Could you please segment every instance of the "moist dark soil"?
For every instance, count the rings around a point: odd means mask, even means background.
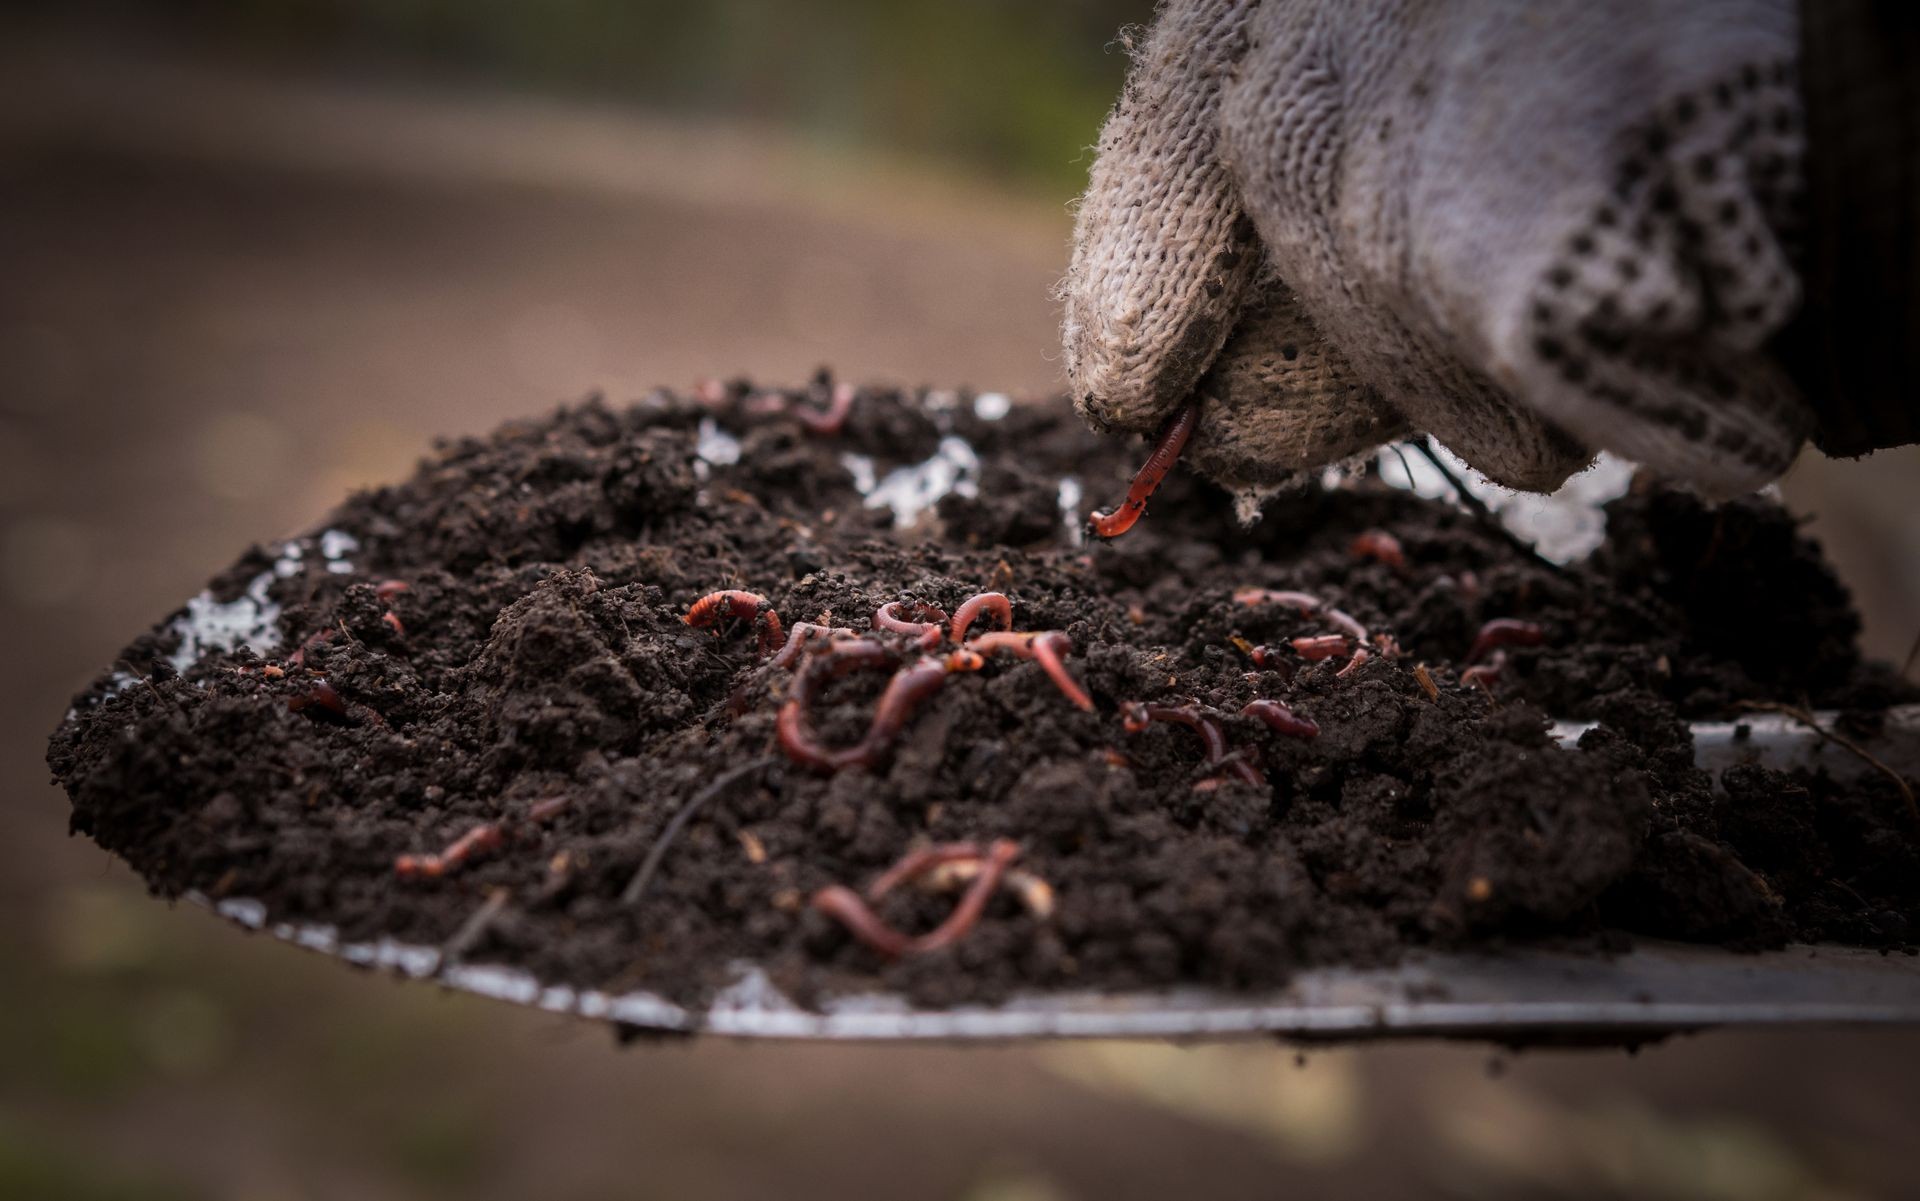
[[[1117,502],[1145,449],[1089,434],[1060,402],[983,418],[968,395],[861,389],[844,429],[823,435],[795,418],[827,401],[826,379],[784,394],[732,387],[616,408],[597,401],[438,446],[409,482],[352,496],[310,537],[250,551],[212,582],[200,608],[267,600],[268,634],[183,657],[184,609],[132,644],[55,731],[48,760],[73,801],[73,828],[127,859],[159,894],[257,898],[273,919],[333,923],[344,936],[442,944],[493,897],[496,914],[464,947],[466,959],[521,965],[556,983],[645,989],[699,1002],[752,960],[798,999],[883,985],[925,1004],[994,1000],[1020,988],[1273,985],[1306,964],[1387,962],[1413,947],[1537,943],[1608,950],[1642,934],[1756,949],[1802,939],[1898,948],[1920,932],[1920,837],[1885,775],[1694,769],[1687,719],[1737,717],[1751,700],[1844,707],[1857,728],[1907,693],[1890,672],[1861,664],[1849,597],[1785,512],[1760,498],[1710,508],[1681,494],[1641,489],[1609,506],[1609,541],[1585,563],[1556,570],[1466,512],[1361,478],[1278,497],[1248,530],[1223,492],[1177,469],[1134,531],[1108,545],[1080,540],[1085,510]],[[1016,630],[1064,630],[1095,711],[1073,708],[1036,663],[1003,656],[946,680],[871,768],[813,771],[779,752],[775,717],[793,673],[761,659],[756,621],[686,624],[694,600],[722,587],[759,592],[782,618],[866,628],[892,600],[954,608],[986,588],[1011,596]],[[862,886],[917,845],[1010,838],[1057,899],[1044,919],[1002,888],[977,926],[951,946],[888,962],[808,902],[823,886]],[[1285,605],[1235,603],[1244,587],[1306,589],[1398,643],[1343,676],[1346,657],[1304,662],[1287,643],[1330,627]],[[1173,723],[1126,732],[1118,709],[1127,701],[1196,706],[1216,717],[1258,785],[1207,759],[1199,736]],[[824,743],[848,746],[863,735],[886,673],[855,672],[829,685],[811,715]],[[905,525],[860,487],[931,459],[963,481]],[[1499,616],[1539,623],[1542,643],[1512,648],[1491,691],[1459,681],[1478,626]],[[621,895],[677,810],[725,771],[745,767],[686,824],[636,902]],[[483,822],[503,837],[437,878],[400,878],[395,858],[436,852]],[[878,908],[902,932],[934,929],[956,898],[909,886]],[[1239,712],[1253,698],[1278,698],[1319,725],[1315,739],[1285,738]],[[1355,536],[1379,528],[1399,538],[1403,568],[1353,554]],[[1548,737],[1548,716],[1603,723],[1570,747]],[[1063,511],[1063,479],[1083,487],[1087,502]]]

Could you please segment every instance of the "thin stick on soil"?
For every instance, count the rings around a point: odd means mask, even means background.
[[[676,812],[663,829],[632,879],[621,894],[620,903],[626,906],[634,905],[642,897],[669,849],[683,828],[700,809],[746,777],[778,762],[778,756],[766,755],[723,773],[710,784],[692,797]]]
[[[443,972],[458,963],[465,953],[473,948],[504,909],[511,897],[511,891],[504,886],[491,889],[486,900],[440,948],[437,971]]]
[[[1488,529],[1510,545],[1557,574],[1564,574],[1564,568],[1541,554],[1534,545],[1521,538],[1502,523],[1497,516],[1454,475],[1424,441],[1411,443],[1445,480],[1464,506]]]
[[[1846,736],[1822,726],[1809,709],[1780,702],[1743,701],[1736,703],[1735,707],[1742,710],[1780,713],[1803,724],[1823,738],[1844,748],[1888,777],[1895,785],[1903,799],[1911,821],[1920,828],[1920,807],[1913,788],[1901,774]]]

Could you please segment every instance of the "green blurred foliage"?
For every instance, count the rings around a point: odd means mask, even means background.
[[[1083,181],[1089,147],[1120,86],[1126,62],[1120,30],[1151,17],[1152,0],[964,0],[932,3],[889,0],[705,0],[269,0],[180,0],[161,6],[125,3],[92,10],[190,39],[277,57],[455,72],[528,89],[605,95],[674,111],[781,123],[826,141],[945,159],[1008,181],[1070,195]]]

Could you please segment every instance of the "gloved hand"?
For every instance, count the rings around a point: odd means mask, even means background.
[[[1203,407],[1187,460],[1228,486],[1256,489],[1415,430],[1429,432],[1492,479],[1519,489],[1551,490],[1602,447],[1723,496],[1755,488],[1783,472],[1812,428],[1813,416],[1765,346],[1797,306],[1802,154],[1795,8],[1786,0],[1166,0],[1101,136],[1063,289],[1066,361],[1078,409],[1097,427],[1152,431],[1196,391]]]

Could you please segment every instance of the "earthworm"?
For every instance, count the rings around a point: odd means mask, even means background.
[[[401,620],[393,610],[389,609],[383,613],[381,619],[396,635],[404,636],[405,630]]]
[[[1001,632],[1011,630],[1012,624],[1011,602],[1004,594],[997,592],[982,592],[970,598],[959,606],[952,618],[950,638],[955,643],[964,642],[967,631],[983,611],[990,613],[998,618]]]
[[[922,649],[931,649],[943,640],[943,626],[947,619],[947,613],[932,604],[913,602],[910,607],[897,600],[880,606],[872,618],[872,627],[916,636]]]
[[[1259,771],[1243,760],[1229,758],[1229,748],[1225,734],[1219,723],[1193,706],[1168,706],[1130,701],[1121,707],[1123,727],[1130,734],[1142,733],[1154,720],[1184,725],[1201,737],[1209,765],[1224,765],[1238,778],[1250,784],[1265,785],[1266,781]]]
[[[852,746],[831,750],[820,745],[811,730],[807,712],[822,682],[861,667],[885,666],[898,660],[891,649],[870,640],[833,643],[821,656],[809,661],[798,671],[775,723],[779,744],[792,760],[806,766],[835,773],[851,766],[871,766],[918,706],[941,688],[950,674],[978,669],[982,661],[979,655],[967,650],[954,651],[943,658],[925,657],[895,672],[877,704],[866,735]]]
[[[507,828],[501,821],[477,824],[437,854],[405,854],[395,858],[394,867],[395,874],[403,879],[422,878],[439,878],[471,857],[499,849],[506,840]],[[541,799],[530,804],[522,820],[525,824],[538,824],[560,813],[570,805],[572,798],[562,796]]]
[[[1300,614],[1309,618],[1320,618],[1361,645],[1367,641],[1367,627],[1361,624],[1350,614],[1323,602],[1312,593],[1298,593],[1262,587],[1243,587],[1232,594],[1236,604],[1279,604],[1300,610]],[[1337,653],[1330,650],[1319,650],[1319,645],[1315,645],[1315,655],[1302,650],[1310,658],[1326,658]],[[1298,649],[1304,639],[1294,639],[1294,648]]]
[[[316,678],[306,691],[288,699],[288,710],[299,714],[311,708],[320,710],[341,719],[347,716],[346,704],[336,689],[324,678]]]
[[[382,582],[376,586],[375,591],[376,598],[388,603],[400,594],[410,590],[410,584],[404,580],[390,579]]]
[[[775,722],[779,746],[793,761],[818,770],[836,771],[861,761],[864,743],[832,751],[820,745],[809,726],[808,711],[823,684],[857,669],[870,669],[890,666],[898,662],[898,652],[882,644],[865,638],[830,643],[825,650],[804,661],[797,670]]]
[[[737,590],[722,590],[708,594],[692,604],[684,618],[686,624],[697,627],[709,627],[718,623],[724,616],[736,619],[751,621],[764,611],[767,621],[760,633],[759,653],[764,656],[781,644],[781,620],[764,596],[749,592]]]
[[[857,637],[856,632],[848,627],[832,627],[810,622],[796,622],[790,628],[785,646],[769,661],[769,667],[784,668],[793,663],[808,646],[822,639],[830,640]]]
[[[1365,663],[1371,656],[1371,652],[1363,646],[1355,649],[1354,653],[1347,664],[1334,674],[1338,677],[1345,677],[1353,673]]]
[[[1498,683],[1506,664],[1506,656],[1504,652],[1496,649],[1488,663],[1468,667],[1460,673],[1460,683],[1464,686],[1478,686],[1491,696],[1494,684]]]
[[[1536,623],[1512,618],[1496,618],[1486,622],[1478,632],[1466,659],[1467,664],[1476,663],[1490,651],[1509,646],[1539,646],[1544,640],[1544,629]]]
[[[1350,545],[1349,552],[1354,558],[1371,558],[1396,571],[1403,571],[1407,565],[1401,543],[1391,534],[1381,529],[1372,529],[1359,534]]]
[[[958,842],[918,848],[912,851],[868,885],[865,896],[871,901],[877,903],[898,886],[915,880],[943,864],[966,859],[979,860],[983,853],[975,842]]]
[[[1111,539],[1126,533],[1145,512],[1147,501],[1161,484],[1182,452],[1197,423],[1199,408],[1197,402],[1184,406],[1171,417],[1161,431],[1148,458],[1135,477],[1121,505],[1113,512],[1104,514],[1096,511],[1089,516],[1093,531],[1101,538]]]
[[[1319,732],[1319,726],[1310,719],[1295,713],[1291,708],[1281,701],[1263,698],[1252,701],[1241,710],[1241,715],[1251,717],[1261,721],[1275,732],[1285,736],[1302,739],[1313,739]]]
[[[504,832],[498,823],[489,822],[474,826],[437,854],[403,854],[394,860],[394,873],[403,879],[438,878],[473,856],[498,849],[504,843]]]
[[[834,387],[828,407],[824,410],[816,410],[803,405],[794,405],[791,411],[798,421],[811,433],[826,436],[838,434],[843,428],[851,411],[856,395],[854,385],[841,383]]]
[[[1046,920],[1052,916],[1055,906],[1055,894],[1051,885],[1044,879],[1030,872],[1010,867],[1003,876],[1003,884],[1018,897],[1021,903],[1035,919]],[[976,856],[951,860],[937,865],[928,871],[924,886],[933,891],[944,891],[972,882],[985,868],[985,856]]]
[[[1294,673],[1294,667],[1291,661],[1282,657],[1275,648],[1265,645],[1252,646],[1248,654],[1255,666],[1263,670],[1278,672],[1290,681]]]
[[[911,938],[898,932],[879,918],[859,895],[845,886],[835,885],[817,891],[811,901],[814,908],[838,920],[856,939],[888,959],[945,948],[966,935],[976,924],[1011,862],[1020,855],[1018,844],[1003,839],[995,841],[981,861],[981,869],[956,907],[938,927],[923,935]]]
[[[886,959],[898,959],[908,952],[912,940],[885,923],[856,892],[842,885],[831,885],[817,891],[810,900],[813,908],[835,919],[860,942]]]
[[[1310,662],[1316,662],[1346,653],[1347,649],[1347,638],[1343,635],[1335,634],[1294,638],[1289,644],[1304,659]]]
[[[1306,616],[1312,616],[1322,609],[1322,601],[1314,595],[1298,591],[1251,588],[1241,588],[1234,591],[1231,598],[1237,603],[1250,606],[1266,603],[1285,605],[1296,609]]]
[[[1052,630],[1039,632],[1023,632],[997,631],[976,637],[966,645],[984,655],[1004,651],[1038,662],[1060,692],[1074,705],[1084,711],[1091,712],[1096,707],[1088,693],[1070,674],[1064,664],[1064,656],[1074,650],[1071,640],[1063,631]]]

